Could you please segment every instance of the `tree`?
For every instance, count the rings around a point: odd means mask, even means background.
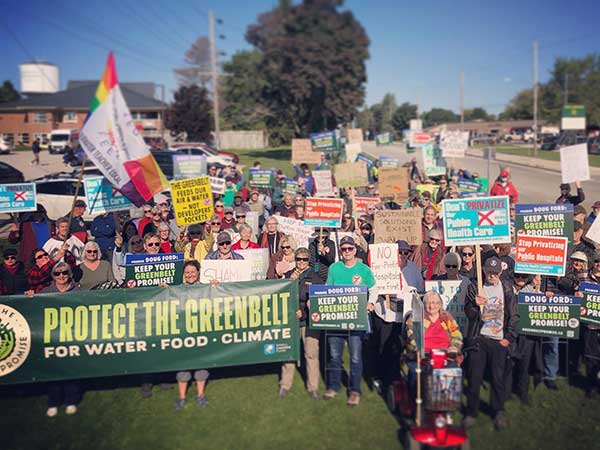
[[[464,121],[470,121],[479,120],[486,121],[493,120],[492,116],[483,108],[478,107],[471,109],[464,109]]]
[[[375,127],[374,115],[372,111],[369,107],[365,106],[364,105],[363,109],[358,112],[356,116],[356,127],[365,130],[373,131]]]
[[[174,100],[169,109],[166,119],[166,125],[172,132],[177,133],[186,132],[188,141],[201,141],[205,142],[211,140],[212,110],[212,105],[209,100],[206,88],[194,85],[190,86],[182,86],[174,93]]]
[[[0,103],[9,102],[17,100],[21,98],[19,94],[13,85],[11,81],[7,80],[6,79],[0,88]]]
[[[454,123],[460,121],[460,116],[452,111],[447,109],[439,108],[432,108],[431,110],[423,114],[422,113],[423,125],[425,127],[429,127],[439,125],[443,123]]]
[[[384,97],[381,103],[373,105],[371,108],[373,114],[375,129],[375,133],[393,132],[394,128],[392,122],[394,114],[397,108],[397,103],[393,94],[388,93]]]
[[[417,119],[417,105],[404,102],[398,107],[394,113],[392,120],[392,125],[398,136],[402,134],[402,130],[410,128],[410,119]]]
[[[201,36],[194,42],[190,48],[186,51],[184,61],[188,67],[178,68],[174,69],[179,85],[185,86],[198,85],[205,87],[210,78],[208,74],[210,71],[210,42],[207,37]]]
[[[257,51],[242,51],[235,54],[230,61],[224,64],[223,70],[226,75],[223,79],[223,95],[226,105],[223,111],[223,118],[226,126],[236,130],[262,129],[266,128],[266,121],[271,115],[268,106],[264,104],[262,96],[267,84],[267,82],[259,68],[262,61],[262,55]]]
[[[246,38],[263,56],[258,68],[267,81],[263,91],[263,102],[273,114],[268,122],[269,128],[290,129],[296,136],[306,136],[309,132],[335,128],[338,124],[350,121],[363,103],[365,94],[366,70],[365,62],[368,57],[369,40],[364,29],[350,11],[338,11],[344,0],[305,0],[296,6],[289,1],[282,1],[275,9],[259,16],[257,23],[248,27]]]

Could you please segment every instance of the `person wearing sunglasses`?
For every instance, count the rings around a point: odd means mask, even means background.
[[[204,234],[202,224],[192,224],[187,227],[186,236],[184,240],[185,244],[183,248],[184,258],[187,261],[195,260],[199,262],[203,260],[212,248],[214,239],[214,235],[209,233]]]
[[[595,283],[600,284],[600,251],[596,251],[593,255],[592,258],[592,262],[591,266],[589,270],[589,277],[590,281]]]
[[[30,268],[27,273],[27,279],[28,289],[25,294],[30,295],[39,292],[44,288],[48,286],[52,283],[52,269],[57,262],[49,256],[47,252],[42,248],[35,248],[32,253],[32,263]],[[76,260],[70,255],[66,255],[66,258],[74,265]]]
[[[315,239],[311,241],[308,248],[310,256],[310,266],[316,270],[323,279],[327,278],[328,271],[331,265],[335,262],[336,248],[336,244],[330,237],[330,230],[326,228],[321,229],[317,229],[314,234]]]
[[[442,176],[439,180],[438,185],[439,183],[439,188],[436,194],[435,203],[440,204],[443,199],[449,198],[450,194],[449,189],[449,185],[446,176]]]
[[[154,233],[145,234],[143,239],[144,251],[147,254],[156,254],[160,253],[160,249],[161,241],[159,235]]]
[[[152,220],[152,205],[145,203],[142,207],[143,216],[139,221],[137,225],[138,230],[138,234],[143,237],[143,231],[146,225],[150,223]]]
[[[340,230],[342,232],[354,232],[355,228],[355,221],[354,221],[351,213],[349,212],[344,212],[343,216],[342,217],[342,222]]]
[[[468,277],[460,274],[461,262],[461,258],[459,254],[455,252],[449,252],[444,256],[443,260],[445,271],[445,273],[433,277],[434,280],[449,280],[460,281],[464,283],[464,287],[461,283],[460,291],[463,292],[463,298],[466,293],[466,290],[471,282]]]
[[[461,256],[461,266],[458,274],[468,277],[472,281],[477,281],[477,276],[475,260],[475,247],[467,245],[458,248],[459,252]]]
[[[240,227],[245,224],[246,224],[247,211],[242,208],[235,208],[234,211],[235,219],[235,223],[232,229],[234,232],[239,233]]]
[[[442,233],[437,229],[433,229],[429,231],[427,242],[426,240],[413,255],[413,260],[421,271],[424,280],[432,280],[434,276],[443,274],[445,271],[443,260],[445,253],[445,249],[442,243]]]
[[[152,209],[151,221],[145,225],[142,231],[142,236],[146,236],[148,234],[155,234],[158,232],[160,224],[163,222],[163,219],[160,208],[159,206],[154,206]]]
[[[367,244],[373,244],[374,242],[373,222],[372,220],[368,220],[360,226],[360,230],[362,238],[364,238]]]
[[[416,289],[420,293],[425,293],[424,281],[419,267],[411,259],[414,252],[413,248],[404,240],[398,240],[396,243],[398,247],[398,259],[401,271],[408,285]]]
[[[25,271],[25,267],[23,262],[19,261],[18,256],[18,251],[14,248],[5,248],[3,252],[4,261],[0,266],[0,295],[16,295],[23,294],[27,289],[27,277]]]
[[[309,312],[309,286],[314,285],[321,285],[325,282],[322,277],[309,266],[309,249],[301,247],[294,252],[295,267],[284,274],[286,279],[298,280],[299,308],[296,315],[300,323],[300,333],[303,345],[306,365],[306,385],[309,396],[315,400],[319,400],[319,381],[320,377],[319,356],[319,343],[321,334],[319,330],[315,330],[307,327]],[[282,363],[279,396],[280,400],[285,398],[291,389],[297,364],[293,361]]]
[[[217,236],[216,242],[217,250],[211,252],[207,255],[205,259],[210,260],[242,260],[245,258],[237,252],[232,251],[231,247],[232,245],[232,238],[231,234],[226,231],[221,231]]]
[[[94,241],[89,241],[84,245],[83,261],[78,267],[80,272],[79,285],[82,290],[89,290],[96,286],[109,281],[115,281],[110,263],[105,260],[101,260],[102,253],[98,244]]]
[[[30,263],[29,256],[36,247],[41,246],[52,236],[54,227],[53,223],[47,216],[47,212],[43,205],[38,203],[36,211],[26,212],[22,212],[18,214],[18,223],[12,223],[8,237],[8,241],[12,244],[19,244],[19,249],[18,253],[24,260],[25,268],[26,272],[30,267]]]
[[[224,208],[224,216],[221,222],[221,230],[224,230],[231,229],[236,225],[236,221],[234,217],[234,211],[232,207],[229,206]]]
[[[127,253],[134,254],[145,254],[143,242],[143,238],[138,233],[134,222],[130,220],[124,225],[122,234],[117,234],[115,237],[115,247],[113,252],[112,265],[112,271],[116,282],[120,284],[125,280],[126,271],[125,260],[125,256]]]
[[[275,279],[284,278],[285,274],[295,267],[295,257],[294,253],[297,247],[294,239],[289,236],[283,236],[280,245],[279,250],[271,256],[267,273],[267,279]]]
[[[365,333],[361,331],[350,331],[347,336],[329,336],[328,343],[330,356],[328,366],[330,371],[327,383],[327,389],[323,397],[327,400],[335,398],[341,388],[342,358],[345,342],[348,338],[350,360],[350,372],[348,384],[349,394],[347,405],[353,407],[360,404],[361,389],[360,385],[363,370],[362,355],[362,343]],[[369,267],[361,262],[356,257],[356,242],[351,236],[345,236],[340,241],[341,260],[331,265],[328,272],[326,284],[331,286],[340,285],[363,285],[369,288],[373,287],[375,283],[374,275]],[[374,311],[374,305],[368,304],[368,311]]]

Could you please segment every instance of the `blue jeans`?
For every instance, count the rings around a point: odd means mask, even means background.
[[[360,384],[363,370],[362,353],[362,340],[365,332],[351,332],[346,336],[328,336],[328,345],[330,354],[328,368],[329,370],[327,388],[338,392],[341,388],[341,377],[343,369],[342,364],[342,356],[346,339],[348,339],[350,360],[349,391],[361,394]]]
[[[543,354],[544,374],[543,378],[549,380],[556,380],[557,375],[559,368],[559,337],[547,337],[543,339],[542,348]]]

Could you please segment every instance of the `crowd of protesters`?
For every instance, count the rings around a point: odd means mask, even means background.
[[[299,280],[299,310],[295,313],[299,321],[307,392],[314,400],[336,398],[342,389],[343,351],[346,340],[349,347],[348,406],[359,406],[363,374],[383,391],[404,372],[409,385],[414,385],[416,362],[414,357],[415,345],[412,319],[405,320],[401,296],[370,296],[367,308],[372,326],[370,332],[353,331],[344,336],[329,336],[326,343],[322,333],[309,327],[309,285],[375,285],[375,279],[369,264],[369,244],[375,243],[374,220],[379,210],[421,207],[423,244],[417,247],[399,239],[396,258],[406,283],[424,297],[424,349],[442,348],[456,356],[455,363],[465,369],[467,385],[465,426],[473,425],[479,411],[480,388],[488,372],[494,425],[500,430],[508,425],[504,404],[514,393],[527,405],[531,373],[550,390],[559,389],[556,381],[561,353],[558,339],[524,335],[519,332],[516,296],[519,292],[578,295],[581,281],[600,282],[600,250],[583,235],[600,212],[600,201],[594,203],[589,215],[582,203],[586,197],[578,182],[573,196],[568,184],[560,185],[557,203],[575,204],[573,243],[569,245],[567,272],[564,277],[543,277],[515,273],[512,244],[485,245],[478,256],[474,244],[451,249],[445,245],[440,209],[442,200],[460,197],[457,180],[473,177],[465,170],[451,171],[435,180],[426,179],[413,159],[408,199],[402,204],[379,198],[376,167],[370,172],[370,183],[357,194],[374,199],[362,214],[355,214],[349,190],[339,190],[345,204],[341,230],[319,229],[307,247],[299,247],[294,239],[279,230],[278,216],[303,220],[305,199],[315,194],[316,184],[307,163],[295,168],[298,187],[294,194],[283,190],[284,173],[277,168],[275,189],[250,189],[241,170],[230,166],[222,175],[226,182],[224,195],[214,195],[214,214],[208,222],[178,227],[168,197],[161,195],[141,208],[141,217],[122,219],[116,214],[99,214],[89,226],[82,220],[87,206],[82,200],[75,202],[72,213],[52,223],[41,204],[35,212],[21,213],[8,236],[12,246],[5,249],[0,270],[0,293],[7,295],[78,291],[124,285],[126,254],[184,253],[183,284],[198,285],[201,260],[243,259],[240,249],[268,248],[269,262],[266,278]],[[597,389],[600,366],[600,333],[598,327],[582,325],[581,339],[569,341],[569,371],[579,372],[581,363],[586,363],[587,393],[591,397]],[[453,315],[444,309],[439,293],[424,291],[427,280],[458,280],[466,293],[464,311],[469,325],[461,332]],[[54,417],[63,403],[68,414],[76,413],[82,394],[78,381],[49,383],[47,416]],[[210,372],[201,368],[184,368],[171,378],[178,383],[177,409],[184,408],[188,382],[195,379],[197,404],[206,407],[205,387]],[[504,309],[499,337],[484,333],[481,307],[497,297],[503,299]],[[512,215],[519,195],[508,168],[502,169],[489,195],[509,195]],[[278,397],[283,400],[289,393],[297,366],[294,361],[282,364]],[[259,230],[254,230],[245,220],[250,211],[259,215]],[[146,398],[152,395],[152,379],[144,378],[141,392]],[[483,290],[477,290],[477,257],[483,269]],[[435,195],[415,189],[422,184],[436,185]],[[327,345],[328,360],[320,364],[320,345]],[[326,170],[331,164],[324,156],[317,168]],[[327,384],[321,394],[319,384],[323,375]],[[219,175],[215,167],[210,168],[211,175]],[[341,239],[335,231],[347,232]]]

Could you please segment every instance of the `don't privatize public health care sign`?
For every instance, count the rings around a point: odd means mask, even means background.
[[[9,213],[16,212],[35,211],[37,207],[36,200],[36,187],[34,183],[22,183],[18,184],[0,184],[0,213]]]

